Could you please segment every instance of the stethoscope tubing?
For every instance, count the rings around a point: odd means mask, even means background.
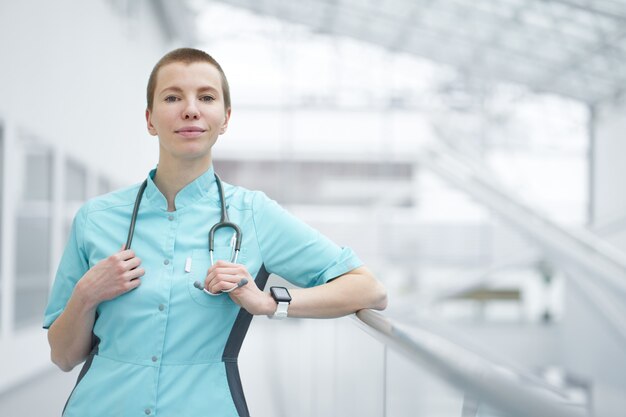
[[[220,221],[212,226],[208,234],[208,244],[211,266],[213,265],[214,240],[214,236],[217,230],[221,228],[230,228],[234,230],[234,252],[231,258],[231,263],[236,263],[241,248],[242,238],[242,232],[237,224],[230,222],[225,202],[223,187],[221,180],[217,174],[214,174],[218,188],[219,197],[221,209],[221,216]],[[125,249],[127,250],[131,248],[133,238],[139,209],[143,195],[148,183],[147,178],[140,186],[135,201],[131,218]],[[215,296],[230,292],[247,284],[248,280],[244,277],[233,287],[216,294],[210,292],[198,281],[193,282],[195,287],[210,295]]]
[[[126,250],[131,249],[131,245],[134,234],[135,226],[137,218],[138,211],[143,195],[148,183],[147,178],[141,185],[138,191],[133,210],[126,243],[124,249]]]

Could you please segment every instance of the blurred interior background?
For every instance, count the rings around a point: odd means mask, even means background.
[[[191,46],[206,50],[222,64],[231,85],[233,111],[228,133],[221,137],[214,151],[215,167],[225,181],[262,191],[340,244],[352,247],[388,288],[391,302],[385,315],[409,329],[445,339],[530,378],[525,384],[557,389],[571,408],[593,416],[621,416],[626,405],[626,254],[626,137],[626,2],[619,0],[366,0],[180,0],[96,0],[91,2],[26,0],[0,3],[0,359],[0,416],[58,416],[77,376],[53,369],[41,323],[46,300],[74,213],[86,199],[142,180],[157,161],[157,142],[145,129],[145,89],[150,69],[163,54],[176,47]],[[242,379],[252,413],[259,416],[439,416],[510,415],[511,410],[493,405],[459,383],[411,361],[361,329],[354,317],[333,321],[298,320],[276,323],[257,317],[241,354]]]

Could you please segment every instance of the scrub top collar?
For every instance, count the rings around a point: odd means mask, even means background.
[[[177,212],[187,206],[192,205],[200,200],[210,196],[210,201],[219,201],[219,198],[212,164],[208,170],[201,175],[178,192],[175,198],[175,206]],[[164,211],[167,211],[167,201],[165,197],[154,183],[153,179],[158,167],[150,171],[148,178],[148,183],[144,195],[144,199],[148,204]]]

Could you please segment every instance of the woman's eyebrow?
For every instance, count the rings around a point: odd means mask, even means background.
[[[198,91],[202,92],[207,91],[218,92],[220,91],[216,88],[212,86],[203,86],[199,88],[198,87]]]
[[[183,92],[182,88],[181,88],[177,86],[170,86],[165,88],[159,93],[162,94],[168,92],[179,92],[177,93]],[[213,92],[219,92],[219,90],[212,86],[208,85],[206,86],[202,86],[197,89],[198,92],[210,91]]]
[[[182,90],[180,87],[174,86],[169,86],[160,91],[160,95],[161,94],[168,92],[182,92]]]

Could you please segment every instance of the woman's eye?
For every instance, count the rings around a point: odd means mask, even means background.
[[[211,96],[203,96],[199,99],[202,101],[206,102],[210,102],[214,100],[215,100],[215,98]]]
[[[165,102],[171,103],[176,101],[179,99],[175,96],[168,96],[165,98]]]

